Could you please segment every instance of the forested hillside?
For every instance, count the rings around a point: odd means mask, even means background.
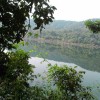
[[[95,34],[89,30],[88,29],[84,24],[84,21],[79,22],[71,21],[58,20],[54,20],[54,22],[44,27],[46,28],[40,33],[42,34],[38,35],[42,38],[54,40],[58,40],[69,43],[78,43],[89,44],[100,45],[100,34]],[[36,34],[40,32],[34,32],[34,30],[30,30],[33,34],[33,31],[35,35]],[[34,26],[35,24],[31,22],[32,28],[36,26]],[[34,35],[30,37],[32,38],[30,39],[33,39]]]

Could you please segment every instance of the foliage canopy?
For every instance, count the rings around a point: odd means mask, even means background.
[[[35,29],[43,28],[44,23],[45,24],[48,24],[50,21],[51,23],[54,18],[53,15],[55,9],[57,9],[53,6],[51,6],[48,4],[49,0],[0,0],[0,52],[2,49],[2,52],[5,48],[10,49],[12,48],[12,44],[15,43],[21,42],[19,41],[22,40],[28,30],[28,29],[30,26],[30,13],[32,13],[32,16],[31,16],[36,25]],[[27,25],[25,24],[26,20],[28,20],[29,18],[29,24]],[[31,11],[35,10],[34,11],[34,12]]]
[[[53,78],[53,82],[56,86],[57,84],[58,89],[60,89],[60,92],[61,90],[63,97],[62,95],[62,100],[84,100],[82,99],[87,100],[93,100],[94,98],[91,94],[91,88],[82,86],[82,82],[83,74],[86,72],[81,71],[77,72],[75,68],[71,68],[65,65],[60,67],[57,65],[52,66],[54,67],[49,68],[49,75],[52,80]]]
[[[6,73],[1,77],[0,75],[0,100],[5,100],[3,99],[8,100],[30,100],[31,96],[31,89],[29,85],[29,82],[27,81],[34,79],[35,77],[34,73],[32,68],[34,68],[34,66],[30,65],[28,61],[29,58],[28,53],[25,52],[21,50],[14,52],[10,52],[6,54],[8,56],[9,60],[9,62],[8,60],[5,67],[6,71],[5,71]]]
[[[22,39],[23,41],[23,38],[27,32],[30,26],[30,14],[31,12],[32,14],[33,21],[37,24],[36,25],[35,29],[39,29],[43,28],[44,23],[45,24],[48,24],[50,22],[54,19],[53,15],[54,11],[56,8],[53,6],[51,6],[48,4],[49,0],[0,0],[0,77],[2,77],[6,72],[6,65],[8,64],[6,64],[9,59],[8,55],[5,53],[4,52],[5,49],[9,49],[8,50],[13,48],[14,47],[13,44],[15,43],[19,43]],[[27,25],[25,24],[26,20],[29,20],[29,24]],[[34,9],[34,12],[31,11]]]
[[[85,22],[85,24],[93,33],[97,33],[100,32],[100,20],[93,20],[95,21],[91,20],[89,20]]]
[[[42,29],[44,25],[48,24],[50,22],[54,19],[53,14],[56,9],[54,6],[50,6],[49,4],[49,0],[0,0],[0,99],[21,100],[29,100],[31,99],[27,96],[31,97],[29,93],[30,87],[28,83],[29,79],[30,80],[29,76],[32,77],[33,70],[31,65],[28,62],[29,57],[28,54],[22,51],[13,52],[9,53],[5,53],[4,50],[8,49],[9,50],[13,48],[14,48],[14,43],[19,43],[23,38],[28,31],[28,30],[30,27],[30,19],[33,19],[34,23],[35,21],[36,27],[33,29]],[[28,21],[28,24],[26,24],[26,21]]]
[[[34,100],[32,93],[34,93],[34,88],[33,86],[33,91],[29,83],[32,77],[34,80],[33,67],[33,66],[28,63],[28,61],[29,57],[27,53],[21,50],[14,52],[5,53],[4,50],[8,49],[8,50],[13,48],[13,44],[15,43],[19,43],[23,38],[28,31],[28,30],[30,27],[30,12],[32,15],[33,21],[35,22],[36,26],[34,29],[42,29],[44,25],[48,24],[50,22],[54,19],[53,14],[56,9],[54,6],[51,6],[48,4],[49,0],[0,0],[0,99],[3,100]],[[71,71],[72,71],[71,75],[73,76],[75,75],[75,77],[71,77],[72,79],[74,78],[75,80],[73,81],[75,86],[71,88],[67,86],[66,88],[66,85],[62,79],[57,81],[54,79],[59,87],[60,84],[61,86],[60,89],[66,92],[61,92],[63,93],[67,93],[66,90],[67,88],[68,90],[68,92],[73,94],[74,92],[75,94],[77,93],[73,90],[74,88],[79,91],[81,88],[80,81],[81,83],[80,77],[81,79],[82,75],[77,76],[77,72],[75,70],[71,69],[66,72]],[[59,74],[59,69],[57,72],[58,74],[57,78],[63,78],[66,82],[66,78],[65,76],[61,77],[58,77],[67,69],[62,69],[60,73]],[[39,92],[37,92],[35,96],[37,96],[41,89],[37,89]],[[26,20],[29,20],[29,24],[26,25]],[[74,84],[71,84],[72,80],[70,82],[69,86]],[[32,14],[32,12],[32,11],[34,7],[34,12]],[[63,83],[63,87],[61,84],[61,80]],[[68,78],[69,77],[68,75],[71,73],[68,73],[67,77]],[[67,73],[63,74],[66,75],[66,74]],[[74,100],[77,98],[73,99]],[[36,99],[39,100],[41,99]]]

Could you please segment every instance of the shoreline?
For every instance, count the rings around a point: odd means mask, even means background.
[[[39,38],[29,39],[23,39],[26,41],[36,42],[41,43],[46,43],[54,45],[65,46],[71,45],[72,46],[77,46],[87,48],[98,48],[96,49],[100,48],[100,46],[99,45],[91,44],[77,43],[69,42],[65,40],[49,39],[43,38],[41,38],[37,37]]]

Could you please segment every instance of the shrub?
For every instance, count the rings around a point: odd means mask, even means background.
[[[94,99],[94,98],[91,93],[91,88],[89,87],[85,87],[82,85],[82,81],[83,75],[84,72],[80,71],[79,72],[75,70],[75,68],[68,67],[65,65],[61,67],[57,66],[59,65],[54,65],[54,66],[49,68],[49,75],[50,79],[53,79],[54,86],[55,84],[60,91],[61,91],[62,95],[62,100],[90,100]]]

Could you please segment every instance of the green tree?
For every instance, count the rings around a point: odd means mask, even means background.
[[[100,20],[89,20],[85,22],[85,24],[93,33],[97,33],[100,32]]]
[[[0,75],[0,100],[5,100],[3,99],[8,100],[30,100],[32,98],[31,91],[31,87],[29,86],[29,82],[27,81],[34,79],[35,75],[34,76],[33,69],[31,69],[35,67],[31,65],[30,65],[28,61],[29,57],[27,53],[21,50],[19,50],[15,52],[11,52],[7,53],[7,55],[9,59],[9,61],[7,61],[6,66],[6,71],[5,75],[2,76],[2,79]]]
[[[43,25],[45,25],[52,21],[54,19],[53,15],[54,11],[56,8],[54,6],[50,6],[48,3],[49,0],[0,0],[0,25],[1,23],[0,28],[0,51],[3,51],[5,48],[10,49],[12,48],[12,44],[15,43],[17,43],[21,41],[25,35],[28,30],[28,29],[30,26],[30,14],[31,12],[32,14],[32,16],[31,16],[36,25],[37,26],[33,29],[39,29],[43,28]],[[29,18],[29,22],[28,27],[25,23],[27,19],[28,20]],[[34,12],[33,13],[32,12],[33,9]]]
[[[51,79],[52,81],[53,79],[53,84],[57,86],[57,88],[61,91],[62,97],[61,95],[62,99],[60,100],[93,100],[94,98],[92,94],[91,93],[91,89],[90,87],[86,87],[82,86],[82,80],[84,72],[80,71],[79,72],[74,69],[76,68],[71,68],[65,65],[60,67],[56,64],[56,65],[53,66],[49,68],[49,76]]]
[[[28,63],[28,61],[29,57],[27,53],[21,50],[20,50],[13,52],[12,51],[7,53],[4,52],[5,49],[11,50],[16,47],[13,45],[16,43],[18,43],[23,40],[23,38],[28,31],[31,26],[30,25],[30,18],[32,17],[33,21],[35,22],[36,26],[34,29],[40,29],[40,32],[44,25],[45,25],[52,21],[54,19],[53,14],[56,9],[54,6],[50,6],[49,4],[49,0],[0,0],[0,99],[3,100],[34,100],[34,96],[36,97],[36,99],[36,100],[40,100],[42,98],[37,98],[37,97],[41,95],[41,94],[37,96],[38,93],[41,93],[40,90],[42,91],[42,89],[38,88],[32,89],[30,85],[29,86],[29,81],[34,79],[35,76],[33,72],[33,66]],[[79,82],[81,77],[79,77],[78,80]],[[32,16],[30,17],[30,13],[32,13]],[[26,22],[28,19],[28,24],[26,24]],[[50,95],[53,96],[51,91]],[[72,70],[72,72],[76,73],[76,72]],[[67,78],[65,77],[64,77],[62,78]],[[72,90],[70,89],[69,89],[70,91]],[[74,93],[72,92],[71,92],[69,93]],[[49,97],[48,100],[50,100]],[[54,94],[57,96],[55,93]],[[33,9],[33,13],[32,11]],[[36,91],[37,89],[38,91]],[[35,94],[36,92],[36,96]],[[43,98],[45,98],[44,96]],[[73,73],[72,74],[73,76]],[[65,87],[65,84],[64,85]],[[79,85],[80,87],[80,84]],[[34,95],[33,94],[34,92]]]
[[[28,31],[28,30],[30,26],[30,13],[32,13],[32,14],[31,18],[32,16],[34,23],[35,21],[36,27],[33,29],[39,29],[43,28],[43,25],[47,24],[53,20],[54,19],[53,15],[54,11],[56,8],[53,6],[51,6],[48,4],[49,0],[0,0],[0,77],[2,77],[5,72],[5,66],[8,59],[7,55],[4,52],[5,49],[9,49],[7,50],[14,48],[13,44],[15,43],[19,43],[19,42],[24,39],[23,38]],[[25,24],[26,20],[29,20],[29,23],[27,25]],[[32,11],[32,10],[34,10],[33,14]]]
[[[28,62],[29,57],[28,54],[22,51],[18,51],[9,53],[5,53],[4,50],[9,49],[7,50],[11,50],[16,47],[12,44],[18,43],[23,40],[23,38],[28,31],[31,26],[30,25],[30,19],[32,18],[36,25],[36,26],[34,29],[42,29],[44,25],[48,24],[48,23],[53,21],[54,17],[53,16],[54,10],[57,9],[53,6],[50,6],[49,4],[49,0],[0,0],[0,99],[2,100],[6,99],[6,100],[10,99],[11,100],[30,100],[31,98],[30,93],[31,95],[30,87],[28,83],[28,82],[32,76],[33,71],[32,67]],[[31,15],[33,16],[30,16]]]

